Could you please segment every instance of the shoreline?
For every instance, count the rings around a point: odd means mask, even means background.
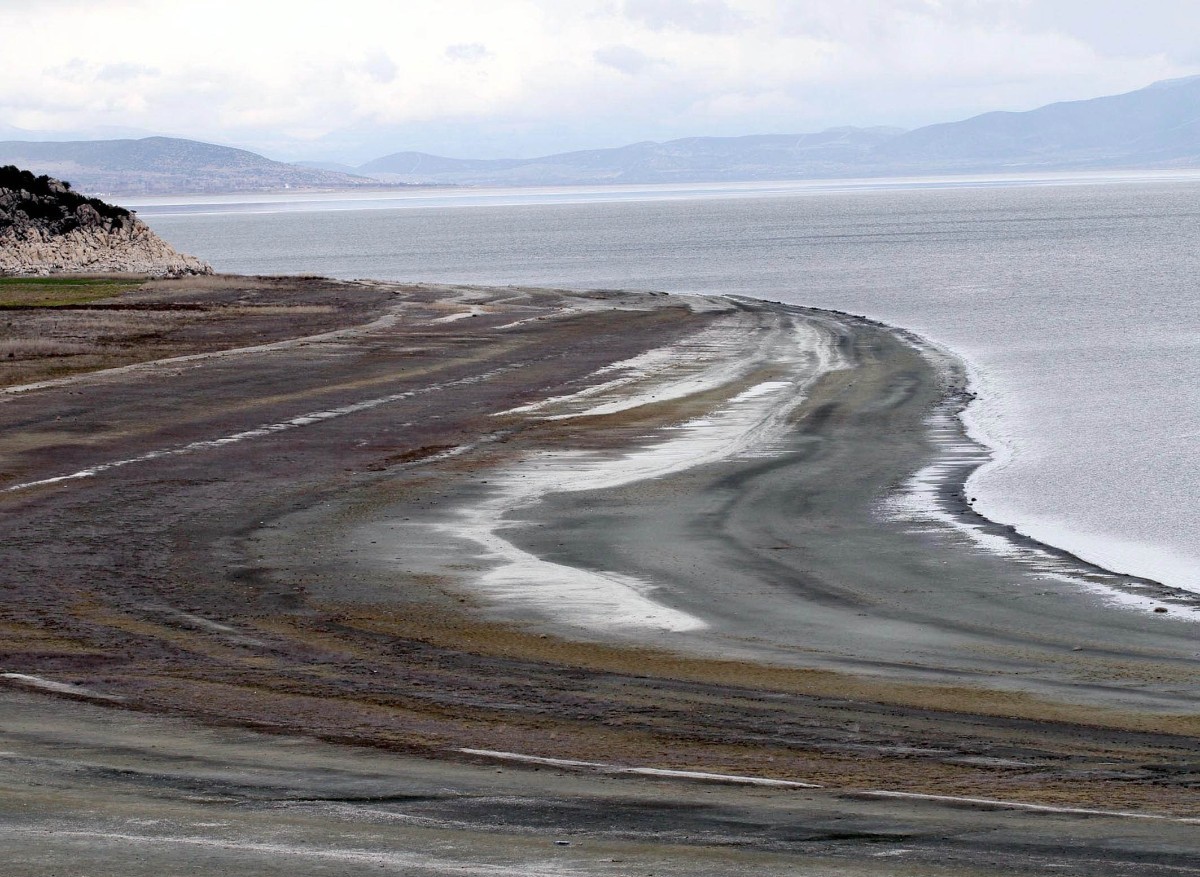
[[[1091,543],[1108,537],[1086,532],[1069,524],[1055,527],[1057,534],[1041,535],[1029,530],[1045,529],[1046,523],[1014,510],[1010,519],[993,518],[979,508],[981,497],[969,496],[972,480],[994,467],[1006,465],[1014,452],[1005,442],[990,435],[986,426],[971,408],[987,404],[989,391],[980,370],[967,355],[949,345],[934,341],[904,327],[871,319],[905,337],[910,337],[916,346],[929,348],[935,356],[946,356],[958,362],[965,377],[963,407],[952,416],[961,425],[961,439],[982,449],[986,457],[961,477],[961,491],[952,491],[954,500],[961,508],[954,512],[967,531],[981,525],[982,543],[989,539],[1010,544],[1015,552],[1026,554],[1030,563],[1046,563],[1049,572],[1065,575],[1064,581],[1088,588],[1134,611],[1151,611],[1162,604],[1184,611],[1189,617],[1200,619],[1200,586],[1173,584],[1168,580],[1172,574],[1164,568],[1159,573],[1153,566],[1145,572],[1122,571],[1118,567],[1131,562],[1134,568],[1145,564],[1142,558],[1114,563],[1103,558],[1089,558]],[[1174,551],[1148,543],[1132,542],[1127,545],[1143,554]]]
[[[1032,217],[1063,234],[1058,213],[1039,214],[1044,197],[1029,189],[988,197],[915,193],[862,200],[830,196],[771,205],[697,203],[695,211],[664,206],[646,214],[678,219],[651,231],[657,249],[685,260],[678,263],[647,255],[632,240],[621,259],[530,259],[539,241],[556,235],[553,212],[529,216],[537,235],[519,220],[495,235],[524,255],[480,260],[453,238],[457,219],[433,210],[426,220],[398,214],[372,220],[368,214],[308,214],[338,236],[344,228],[369,241],[368,226],[391,229],[382,238],[410,227],[429,259],[393,258],[382,243],[349,260],[326,248],[310,257],[288,245],[259,255],[237,244],[234,220],[171,221],[172,232],[195,247],[217,245],[227,266],[267,272],[305,266],[351,276],[432,277],[449,282],[558,284],[711,292],[726,291],[865,314],[918,331],[972,357],[990,379],[989,404],[980,412],[996,438],[1013,444],[1018,454],[1005,469],[991,468],[978,483],[984,515],[1109,568],[1188,588],[1200,560],[1188,495],[1194,491],[1191,438],[1199,428],[1194,380],[1174,395],[1173,376],[1191,374],[1185,339],[1172,333],[1190,324],[1181,291],[1170,287],[1190,273],[1188,254],[1165,246],[1153,258],[1178,270],[1154,273],[1157,304],[1146,326],[1148,347],[1122,331],[1115,319],[1136,324],[1139,298],[1121,272],[1138,254],[1115,255],[1093,218],[1132,209],[1152,241],[1168,241],[1187,213],[1186,198],[1178,186],[1138,185],[1130,193],[1117,186],[1063,194],[1078,213],[1075,228],[1095,237],[1106,258],[1091,261],[1083,248],[1071,255],[1118,308],[1111,315],[1064,264],[1046,262],[1055,273],[1047,288],[1072,300],[1056,320],[1050,295],[1022,298],[1024,268],[1041,264],[1036,239],[1025,235]],[[910,238],[885,218],[892,207],[912,215],[948,210],[962,220],[994,200],[1009,243],[996,252],[978,225],[963,225],[971,234],[934,240]],[[756,240],[780,240],[795,258],[820,269],[811,279],[788,274],[786,264],[768,260],[732,266],[703,243],[710,224],[734,215],[747,223],[745,232],[726,237],[737,253],[758,253]],[[858,256],[823,244],[826,233],[837,243],[869,214],[881,233],[915,245],[912,260],[897,260],[882,238]],[[587,254],[587,224],[612,220],[626,229],[644,210],[591,207],[560,230],[573,249]],[[811,207],[820,222],[819,237],[788,235],[787,216]],[[963,319],[956,319],[949,292],[962,268],[972,279],[963,289]],[[939,262],[939,250],[961,246],[971,251],[960,265]],[[1148,216],[1134,210],[1146,198],[1169,208],[1164,216]],[[301,230],[295,222],[266,223],[289,241]],[[1142,412],[1138,394],[1141,385],[1161,417]],[[1004,259],[1004,272],[989,277],[990,256]],[[1088,352],[1090,332],[1104,349]],[[1144,503],[1142,486],[1154,490],[1153,503]],[[1005,306],[1008,295],[1024,303],[1017,309]],[[1123,536],[1138,542],[1127,546],[1109,538]],[[1157,548],[1178,548],[1175,560]],[[475,210],[471,223],[483,223],[484,213]],[[1051,327],[1071,327],[1058,339]],[[990,281],[999,294],[986,293]]]
[[[982,425],[971,417],[971,407],[980,403],[985,393],[977,370],[963,354],[905,328],[864,317],[860,318],[896,333],[928,356],[935,366],[950,369],[954,375],[946,397],[930,419],[930,430],[937,434],[945,459],[928,466],[932,508],[906,510],[915,519],[941,523],[969,536],[979,546],[1033,567],[1046,575],[1058,577],[1063,583],[1080,587],[1129,610],[1154,612],[1161,606],[1200,622],[1200,592],[1160,581],[1149,576],[1118,571],[1075,552],[1021,531],[1021,522],[1008,523],[990,518],[976,507],[976,499],[969,496],[971,479],[996,462],[1005,449],[989,437]],[[922,480],[924,472],[914,473],[912,481]]]
[[[1133,610],[1150,611],[1164,603],[1184,612],[1190,617],[1200,619],[1200,592],[1186,587],[1171,585],[1145,574],[1121,572],[1045,539],[1022,532],[1020,519],[1010,523],[993,519],[977,509],[966,493],[971,478],[995,462],[1003,447],[989,438],[981,424],[970,421],[970,405],[982,397],[979,374],[962,353],[899,325],[833,308],[815,308],[741,295],[648,293],[642,295],[671,295],[680,300],[725,299],[753,306],[762,304],[835,315],[893,332],[930,356],[933,361],[948,359],[962,384],[962,405],[954,412],[949,405],[946,410],[961,427],[961,442],[977,445],[985,455],[978,463],[961,469],[960,490],[953,489],[958,474],[942,479],[938,501],[949,507],[961,531],[978,534],[975,540],[986,547],[989,541],[1003,554],[1002,543],[1014,552],[1027,554],[1027,562],[1048,564],[1048,572],[1066,576],[1065,582],[1090,587]],[[317,342],[388,325],[397,318],[389,312],[369,323],[341,327],[309,336],[285,337],[262,344],[230,348],[214,347],[171,357],[150,359],[135,358],[127,364],[97,369],[84,364],[85,370],[25,384],[7,385],[0,383],[0,402],[15,394],[69,384],[88,375],[141,371],[228,355],[240,355]],[[344,289],[405,285],[373,280],[343,281],[335,280],[324,283]],[[244,278],[259,283],[322,281],[306,275]],[[149,278],[145,307],[159,309],[156,293],[162,286],[161,278]],[[238,275],[219,274],[207,279],[207,284],[219,285],[238,280]],[[139,275],[119,275],[118,279],[134,285],[148,281]],[[455,321],[475,315],[468,310],[443,319]],[[101,313],[112,311],[112,304],[100,303],[91,310]],[[84,279],[104,279],[105,275],[79,274]],[[1072,574],[1090,577],[1084,582],[1069,578]],[[35,306],[15,309],[36,313]],[[204,305],[188,305],[202,313]],[[1068,528],[1064,541],[1073,540]],[[302,313],[305,305],[293,306]]]
[[[87,727],[87,763],[121,765],[129,741],[112,733],[112,717],[136,717],[140,734],[169,724],[216,768],[168,794],[185,810],[183,795],[210,795],[212,813],[264,812],[302,788],[305,808],[334,797],[346,820],[379,814],[391,833],[423,805],[397,791],[397,761],[439,790],[443,830],[477,851],[498,823],[524,841],[553,823],[600,843],[612,799],[590,799],[589,785],[672,803],[664,823],[690,855],[707,856],[721,831],[702,828],[706,787],[698,781],[748,785],[748,791],[720,787],[746,819],[792,825],[798,793],[816,819],[839,819],[867,795],[873,834],[909,820],[912,807],[977,827],[1012,818],[1026,840],[1035,824],[986,811],[1041,807],[1060,819],[1122,819],[1121,813],[1193,819],[1196,738],[1193,626],[1175,614],[1130,613],[1044,578],[945,529],[915,530],[878,513],[912,474],[942,458],[926,422],[940,406],[962,403],[965,385],[895,330],[846,314],[718,297],[378,283],[365,288],[373,307],[347,310],[356,329],[305,341],[81,376],[7,397],[0,407],[0,509],[11,534],[0,573],[0,699],[22,705],[0,723],[6,749],[66,761],[83,757],[59,736],[74,721]],[[595,600],[589,577],[572,598],[593,602],[590,615],[553,590],[563,574],[618,576],[639,597],[705,624],[636,625]],[[85,779],[61,783],[22,820],[99,833],[108,822],[66,806]],[[116,819],[137,818],[163,805],[118,768],[104,787],[129,790],[106,806]],[[302,836],[334,849],[343,821],[312,811]],[[59,768],[37,759],[0,764],[15,785]],[[359,798],[330,778],[328,760],[353,758]],[[246,771],[254,752],[283,745],[270,778]],[[243,294],[234,279],[204,288],[210,306]],[[635,836],[640,804],[613,831],[623,843]],[[981,841],[967,856],[986,869],[996,847]],[[929,840],[924,862],[935,862],[955,841]],[[749,848],[778,849],[767,834],[750,832]],[[1156,836],[1137,839],[1135,856],[1155,855]],[[530,815],[505,823],[516,795]]]
[[[1163,604],[1182,610],[1189,619],[1200,620],[1200,590],[1169,584],[1149,575],[1121,571],[1089,559],[1071,549],[1023,532],[1021,520],[1010,523],[993,519],[976,507],[974,498],[969,497],[970,480],[982,470],[994,464],[1006,448],[988,435],[984,426],[971,416],[971,408],[987,395],[977,368],[965,354],[905,327],[879,319],[834,308],[817,308],[734,294],[730,299],[827,313],[889,331],[924,353],[935,367],[949,371],[947,397],[931,418],[930,432],[952,431],[952,438],[939,440],[949,456],[961,456],[966,445],[978,449],[978,458],[953,464],[933,463],[929,469],[945,469],[946,473],[936,477],[935,500],[952,519],[939,522],[969,535],[983,548],[1045,568],[1045,573],[1064,575],[1064,582],[1079,585],[1109,599],[1113,603],[1135,611],[1151,611]],[[938,518],[932,509],[917,510],[901,508],[884,508],[883,514],[906,514],[933,521]],[[1066,528],[1066,540],[1070,541],[1072,531]],[[914,482],[923,474],[914,473]],[[1071,576],[1089,577],[1082,581]],[[935,424],[939,417],[947,422]]]
[[[959,563],[963,568],[963,576],[968,578],[983,575],[991,577],[1004,592],[1012,594],[1013,605],[1020,605],[1016,601],[1045,602],[1046,598],[1077,606],[1077,611],[1105,614],[1095,593],[1086,593],[1088,585],[1105,588],[1103,595],[1108,598],[1111,592],[1126,593],[1142,588],[1142,597],[1149,592],[1160,606],[1163,599],[1186,597],[1159,587],[1154,583],[1142,583],[1129,577],[1116,576],[1103,569],[1074,560],[1067,554],[1039,544],[1013,533],[1003,526],[987,520],[971,509],[962,495],[961,480],[978,465],[978,458],[953,466],[940,481],[935,492],[937,501],[946,505],[955,516],[954,524],[959,528],[968,527],[993,540],[1003,539],[1007,550],[999,552],[984,542],[984,546],[992,556],[989,561]],[[529,538],[518,543],[521,549],[534,555],[553,557],[555,562],[595,572],[619,570],[623,574],[644,582],[670,581],[679,575],[677,567],[664,568],[651,556],[653,549],[649,546],[644,550],[627,548],[637,539],[633,535],[637,528],[632,525],[620,530],[621,535],[606,539],[601,548],[580,542],[574,536],[566,536],[550,522],[559,521],[566,515],[577,515],[570,519],[570,534],[587,533],[589,539],[604,531],[608,525],[597,531],[586,514],[577,511],[581,503],[607,505],[616,502],[620,503],[625,516],[631,514],[628,496],[640,492],[634,489],[626,490],[624,495],[618,487],[612,494],[623,499],[609,501],[601,499],[605,492],[586,495],[587,499],[574,502],[565,495],[545,497],[543,512],[525,511],[520,517]],[[679,595],[688,593],[695,583],[689,580],[686,586],[680,582],[675,587],[675,602],[670,604],[671,608],[680,609],[707,620],[718,628],[733,626],[728,630],[718,630],[719,635],[706,645],[701,634],[690,637],[675,637],[676,643],[671,647],[697,651],[702,654],[714,654],[724,650],[730,654],[752,655],[754,660],[782,661],[785,665],[799,662],[800,666],[830,666],[853,672],[883,673],[887,675],[892,672],[886,669],[901,655],[885,643],[877,651],[868,650],[855,657],[853,652],[829,642],[817,649],[820,659],[799,653],[789,646],[783,646],[786,635],[781,631],[773,640],[759,628],[747,629],[742,633],[734,633],[740,623],[732,621],[737,612],[716,622],[703,611],[697,610],[692,598],[680,600]],[[934,611],[932,603],[928,610],[921,610],[914,615],[910,608],[898,606],[888,610],[887,614],[893,616],[888,625],[908,628],[907,642],[923,642],[930,648],[937,637],[961,638],[964,645],[976,637],[976,633],[965,633],[978,627],[975,622],[968,622],[966,618],[948,626],[929,613]],[[745,301],[747,307],[773,309],[785,313],[804,314],[808,319],[841,321],[862,327],[866,330],[890,334],[916,350],[925,360],[930,361],[930,345],[911,333],[870,320],[832,312]],[[942,365],[947,397],[930,401],[937,408],[956,411],[966,399],[965,371],[956,359],[944,360]],[[956,557],[961,553],[981,550],[978,536],[965,546],[952,538],[947,540],[944,533],[938,533],[931,537],[927,532],[921,535],[927,552],[934,557],[949,550],[949,557]],[[967,669],[971,662],[962,665],[961,658],[932,658],[927,654],[921,661],[934,660],[933,664],[921,664],[925,672],[941,665],[951,678]],[[1014,589],[1014,579],[1030,583],[1050,581],[1052,574],[1058,578],[1050,589],[1043,585],[1039,594],[1029,595]],[[647,513],[646,526],[653,528],[661,520],[670,519],[672,515],[688,515],[686,510],[667,512],[661,506],[653,513]],[[580,631],[569,624],[561,625],[549,620],[545,629],[558,636],[580,636]],[[692,522],[688,536],[681,533],[667,539],[668,544],[678,539],[679,544],[694,544],[696,523]],[[1188,607],[1172,601],[1172,620],[1179,623],[1189,616]],[[707,603],[700,601],[701,610],[711,610],[716,604],[727,605],[728,601],[715,590]],[[792,610],[787,607],[789,597],[776,597],[771,605],[785,616]],[[1022,624],[1027,624],[1036,630],[1039,626],[1030,610],[1021,610]],[[938,463],[945,451],[944,447],[936,446],[927,462]],[[869,576],[878,576],[885,564],[881,563],[863,571]],[[874,528],[878,521],[861,521],[855,524],[865,535],[868,531],[861,527]],[[494,617],[512,622],[518,618],[500,609]],[[875,500],[882,496],[881,487],[871,494],[871,511],[875,509]],[[965,440],[964,428],[955,420],[958,440]],[[1061,632],[1044,629],[1042,636],[1054,638],[1061,636]],[[927,629],[931,632],[941,629],[934,640],[926,641],[928,635],[920,632]],[[747,648],[744,641],[747,635],[758,641],[759,645]],[[830,655],[839,650],[844,654],[842,659],[829,663]],[[1005,687],[1003,679],[993,679],[985,685]],[[841,574],[835,565],[828,568],[828,574],[836,578]],[[632,564],[612,566],[612,558],[619,558],[623,563],[632,559]],[[1078,651],[1078,643],[1063,644],[1063,648]],[[783,648],[783,653],[776,647],[762,644],[778,641]],[[1068,570],[1074,578],[1067,583],[1061,580]],[[711,560],[714,569],[723,569],[715,556]],[[980,610],[991,598],[984,598],[980,592]],[[725,460],[726,469],[736,469],[730,460]],[[1080,642],[1087,642],[1087,633],[1079,633]],[[862,591],[852,602],[862,599],[867,593]],[[648,483],[641,488],[640,494],[651,489]],[[913,673],[916,667],[909,666],[903,673]],[[912,539],[912,533],[905,533],[900,539]],[[878,600],[878,595],[867,597],[869,602]],[[838,621],[838,625],[850,624],[848,616],[845,621]],[[1059,609],[1049,612],[1052,617],[1059,615]],[[1014,682],[1021,675],[1006,677]],[[562,543],[562,538],[572,538],[572,542]],[[631,549],[637,557],[626,557]],[[512,532],[521,532],[519,527],[513,526]],[[907,666],[911,659],[904,658],[903,665]],[[947,354],[943,350],[937,354],[945,358]],[[548,532],[541,535],[536,534],[540,529]],[[939,580],[945,578],[945,573],[939,573]],[[1021,683],[1020,687],[1028,687],[1029,683]],[[787,518],[783,512],[774,514]],[[931,367],[937,367],[937,362],[931,362]],[[852,587],[847,593],[856,593]],[[1047,683],[1043,678],[1038,685]],[[1154,620],[1158,621],[1162,618],[1156,615]],[[939,678],[936,673],[930,679]],[[722,636],[730,634],[732,639]],[[754,586],[747,582],[752,591]],[[912,563],[911,559],[903,562]],[[672,593],[669,588],[665,593]]]

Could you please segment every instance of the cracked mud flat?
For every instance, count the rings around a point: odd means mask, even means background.
[[[294,322],[284,308],[265,336],[181,341],[174,361],[77,376],[0,395],[0,504],[5,522],[0,681],[0,845],[17,873],[826,874],[1190,873],[1197,869],[1196,629],[1180,596],[1083,568],[1083,583],[1052,578],[1043,565],[986,549],[955,526],[888,513],[914,475],[937,465],[944,441],[929,421],[955,406],[964,381],[954,362],[886,328],[848,316],[754,302],[623,293],[331,283],[328,293],[356,305]],[[155,287],[156,307],[180,300],[212,309],[252,294],[259,322],[275,301],[312,311],[322,283],[225,279],[202,289]],[[1152,596],[1169,612],[1130,611],[1097,596],[1094,587]],[[970,515],[943,478],[938,509]]]

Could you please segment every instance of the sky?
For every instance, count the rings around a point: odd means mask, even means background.
[[[361,162],[397,151],[415,150],[458,157],[520,157],[688,136],[801,133],[843,125],[915,127],[997,109],[1026,110],[1051,102],[1130,91],[1157,80],[1200,73],[1200,27],[1195,0],[794,0],[290,0],[286,4],[253,0],[0,0],[0,32],[5,35],[4,75],[0,78],[0,137],[23,139],[20,130],[59,138],[164,134],[240,146],[280,159]]]

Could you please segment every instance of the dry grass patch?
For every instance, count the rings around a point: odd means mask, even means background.
[[[100,349],[95,346],[46,338],[18,338],[14,339],[0,339],[0,359],[29,359],[46,357],[67,356],[98,353]]]
[[[294,315],[335,313],[338,309],[330,305],[236,305],[224,307],[218,312],[223,315],[246,315],[250,316],[259,315]]]

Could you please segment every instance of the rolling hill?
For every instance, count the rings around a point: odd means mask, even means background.
[[[811,134],[687,138],[660,143],[644,142],[616,148],[578,151],[527,159],[475,160],[446,158],[414,152],[401,152],[372,161],[355,169],[357,173],[395,182],[484,183],[516,185],[570,183],[630,183],[776,179],[781,177],[828,175],[865,160],[873,148],[902,133],[900,128],[844,128]]]
[[[160,194],[222,192],[294,188],[349,188],[380,185],[376,180],[273,161],[250,151],[189,140],[161,137],[135,139],[55,142],[39,141],[0,141],[0,165],[13,164],[41,174],[71,181],[77,190],[107,194]]]
[[[905,133],[878,146],[872,153],[872,161],[882,169],[911,168],[947,170],[1064,169],[1143,167],[1200,166],[1200,76],[1160,82],[1134,92],[1080,101],[1055,103],[1027,112],[991,112],[962,121],[929,126]]]

